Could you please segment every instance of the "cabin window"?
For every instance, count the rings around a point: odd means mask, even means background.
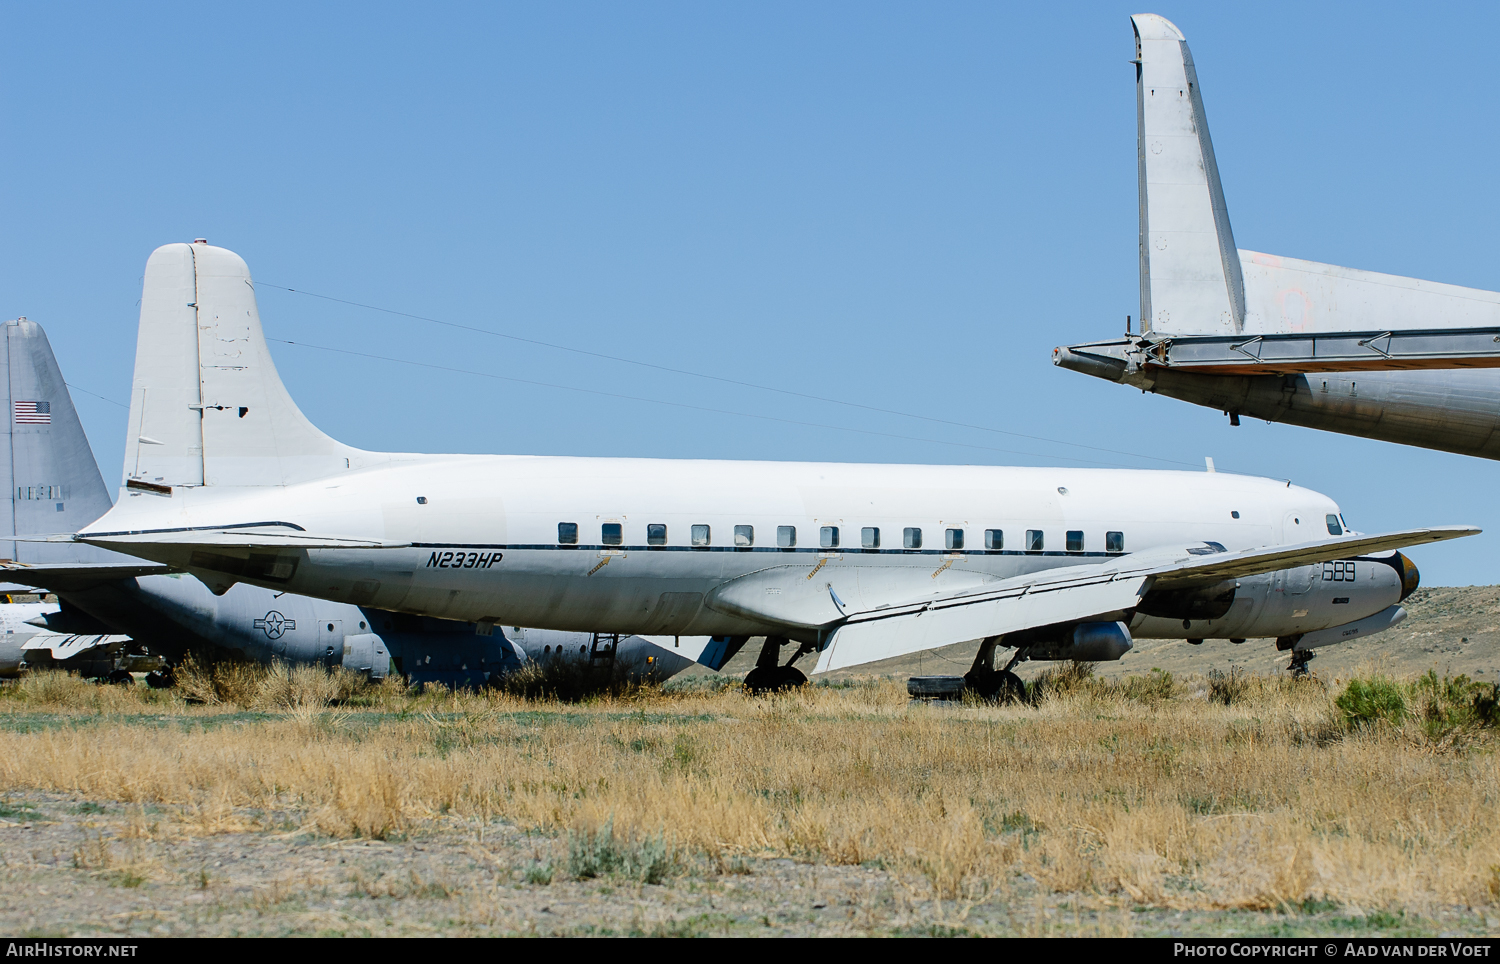
[[[578,525],[575,523],[558,523],[558,543],[566,545],[574,545],[578,543]]]
[[[1026,530],[1026,551],[1031,552],[1039,552],[1044,551],[1044,536],[1042,530]]]
[[[1326,517],[1327,530],[1330,535],[1337,536],[1344,534],[1340,521],[1340,517],[1335,514],[1328,514]]]
[[[788,549],[796,546],[796,530],[794,526],[779,526],[777,529],[777,545],[779,548]]]
[[[1123,532],[1117,531],[1111,531],[1106,533],[1106,552],[1113,553],[1117,553],[1124,552],[1124,539]]]
[[[905,549],[920,549],[922,546],[922,532],[920,528],[915,528],[909,527],[904,529],[903,536],[903,544]]]
[[[649,546],[663,546],[667,544],[667,526],[664,524],[647,524],[647,542]]]
[[[700,524],[691,526],[691,545],[699,547],[710,546],[710,526]]]
[[[880,546],[880,532],[879,528],[873,527],[866,527],[861,529],[861,544],[863,548],[870,549],[878,549]]]
[[[964,547],[964,530],[960,529],[948,528],[945,533],[945,548],[948,550],[962,550]]]
[[[753,526],[749,525],[736,525],[734,528],[734,545],[737,547],[753,547],[754,539]]]
[[[1232,519],[1240,519],[1240,513],[1236,510],[1232,510],[1231,515]]]
[[[830,548],[836,548],[840,545],[839,532],[839,528],[835,526],[825,526],[820,528],[820,546],[825,549]]]
[[[1003,530],[993,529],[986,529],[984,539],[984,546],[986,550],[995,551],[1002,550],[1004,545]]]
[[[619,523],[604,523],[601,527],[601,542],[605,545],[616,546],[623,544],[623,526]]]
[[[1065,536],[1065,543],[1066,551],[1071,552],[1080,552],[1084,551],[1084,533],[1079,530],[1068,530]]]

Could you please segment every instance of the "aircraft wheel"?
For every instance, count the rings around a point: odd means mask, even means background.
[[[175,680],[169,670],[160,670],[147,673],[145,681],[148,686],[153,689],[165,689],[170,688],[175,685]]]
[[[1002,671],[998,674],[999,680],[997,703],[1025,702],[1026,697],[1026,690],[1024,682],[1018,675],[1010,671]]]
[[[1025,701],[1026,692],[1024,683],[1017,674],[1007,670],[996,671],[989,670],[982,673],[973,671],[964,677],[966,685],[981,698],[992,703],[1002,704]]]
[[[134,678],[129,672],[122,669],[117,669],[109,674],[106,680],[109,684],[126,685],[134,685]]]
[[[805,684],[808,680],[804,674],[792,667],[756,667],[749,672],[744,681],[745,688],[753,695],[760,695],[792,689]]]

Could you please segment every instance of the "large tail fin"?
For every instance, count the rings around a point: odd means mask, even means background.
[[[123,485],[152,486],[254,486],[283,485],[330,476],[368,460],[368,454],[335,441],[311,424],[287,393],[271,359],[261,327],[252,280],[246,263],[232,251],[197,242],[170,244],[154,250],[146,266],[127,438]]]
[[[78,531],[104,514],[111,508],[111,500],[47,338],[41,326],[24,318],[0,324],[4,350],[0,355],[0,384],[7,386],[5,433],[8,451],[0,459],[0,475],[7,479],[9,511],[0,510],[0,554],[21,563],[96,563],[134,559],[85,545],[6,541],[5,536],[49,534]]]
[[[1151,13],[1132,16],[1137,48],[1139,219],[1142,330],[1229,334],[1244,330],[1245,296],[1239,256],[1233,238],[1193,61],[1183,34],[1170,21]]]
[[[1221,334],[1500,326],[1500,294],[1484,291],[1236,249],[1208,128],[1194,63],[1182,32],[1168,20],[1151,13],[1132,16],[1137,48],[1139,229],[1142,331],[1162,335]]]

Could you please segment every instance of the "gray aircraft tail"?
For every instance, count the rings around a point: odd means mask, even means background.
[[[14,542],[5,537],[76,532],[109,511],[112,502],[42,326],[23,318],[0,324],[4,350],[0,355],[0,385],[5,385],[5,453],[0,456],[0,477],[6,481],[6,509],[0,511],[0,556],[28,564],[139,562],[129,557],[77,543]]]

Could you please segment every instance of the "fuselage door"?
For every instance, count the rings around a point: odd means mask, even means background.
[[[344,637],[343,621],[339,619],[324,619],[318,620],[318,630],[319,656],[325,659],[331,659],[336,662],[342,660]]]

